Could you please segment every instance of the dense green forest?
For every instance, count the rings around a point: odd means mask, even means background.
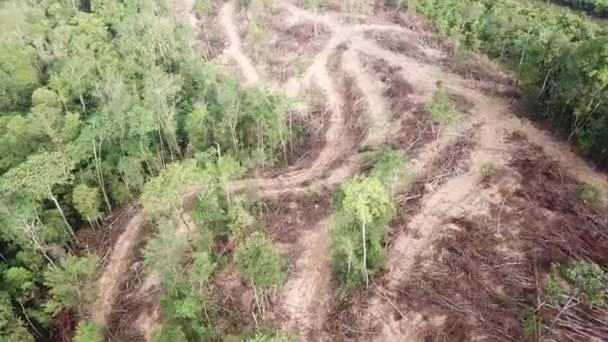
[[[164,323],[156,341],[194,341],[219,339],[223,312],[213,297],[212,282],[217,269],[233,268],[255,294],[255,321],[266,313],[264,296],[286,281],[286,260],[274,250],[272,241],[254,222],[259,209],[250,195],[230,193],[228,183],[254,173],[255,169],[287,164],[299,129],[287,124],[292,101],[260,88],[245,88],[191,48],[192,31],[175,19],[171,0],[0,0],[0,342],[69,339],[79,342],[104,340],[99,328],[88,316],[97,294],[95,283],[106,252],[78,244],[78,235],[88,231],[105,231],[109,216],[133,205],[144,207],[151,236],[142,253],[146,269],[157,273],[162,289],[161,307]],[[577,142],[582,152],[602,166],[608,166],[608,37],[601,27],[571,13],[515,0],[416,0],[418,12],[431,18],[442,32],[467,48],[483,52],[510,66],[516,72],[541,117]],[[368,173],[343,183],[334,196],[331,247],[335,270],[345,298],[354,290],[369,285],[370,277],[383,267],[390,221],[395,217],[395,191],[407,177],[406,161],[400,152],[388,149],[375,152],[375,162]],[[458,115],[446,92],[439,91],[426,109],[435,123],[448,125]],[[270,329],[243,333],[234,340],[288,340],[280,333]],[[569,1],[575,7],[606,13],[601,1]],[[191,204],[183,195],[194,187],[200,193]]]
[[[585,11],[593,15],[604,17],[608,17],[608,1],[604,0],[548,0],[547,3],[553,3],[568,6],[576,10],[580,10]]]
[[[185,176],[191,182],[207,177],[223,181],[229,173],[213,174],[211,165],[221,156],[217,167],[232,167],[239,175],[259,165],[285,161],[288,132],[282,121],[288,102],[259,90],[245,91],[210,63],[206,63],[191,49],[189,29],[175,22],[171,0],[95,0],[91,1],[32,0],[28,1],[1,1],[0,6],[0,182],[0,341],[25,341],[53,336],[55,322],[65,317],[85,318],[88,305],[95,299],[94,280],[98,271],[100,259],[75,248],[74,239],[81,228],[102,229],[104,217],[136,199],[149,179],[153,179],[146,187],[147,195],[158,191],[163,195],[143,203],[155,211],[160,229],[159,238],[163,238],[168,219],[161,219],[163,213],[174,214],[177,193],[167,193],[166,189],[181,189]],[[76,340],[91,341],[96,332],[93,322],[82,321]],[[194,254],[194,262],[213,266],[203,250]],[[181,166],[178,161],[194,156],[198,163]],[[204,283],[206,275],[200,274],[197,279]],[[153,254],[153,242],[148,249]]]
[[[535,111],[551,126],[562,128],[569,140],[576,140],[582,152],[603,167],[608,166],[608,37],[603,29],[596,24],[567,10],[554,7],[549,8],[540,3],[516,1],[468,0],[416,0],[416,8],[418,12],[430,18],[441,32],[451,37],[467,48],[485,53],[501,62],[509,65],[516,72],[526,91],[527,97],[536,107]]]

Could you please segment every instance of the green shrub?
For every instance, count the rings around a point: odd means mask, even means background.
[[[193,9],[196,15],[200,18],[204,17],[208,12],[210,8],[211,5],[209,0],[195,0],[193,7]]]
[[[410,174],[407,163],[401,152],[389,148],[385,148],[380,155],[374,166],[370,175],[377,178],[388,190],[391,197],[395,195],[399,188],[409,182]]]
[[[274,251],[272,241],[259,232],[255,232],[238,246],[235,258],[235,263],[243,276],[251,281],[255,287],[263,290],[281,285],[285,277],[285,261],[279,254]]]
[[[164,324],[159,332],[154,339],[155,342],[187,342],[188,340],[184,333],[179,325]]]
[[[588,304],[601,306],[607,304],[608,294],[608,277],[605,271],[598,265],[592,262],[581,260],[570,264],[564,271],[565,278],[573,285],[580,290],[583,300]]]
[[[545,325],[541,317],[534,313],[535,312],[530,311],[525,314],[523,322],[525,332],[529,336],[539,336],[541,333]]]
[[[490,162],[486,162],[488,163],[484,163],[481,168],[481,173],[483,177],[490,177],[494,175],[496,171],[496,167],[494,163]]]
[[[457,122],[462,115],[457,108],[455,103],[450,97],[444,86],[439,83],[430,103],[427,104],[425,109],[435,123],[445,126],[451,125]]]
[[[566,291],[559,281],[559,277],[552,274],[548,276],[545,285],[545,292],[553,301],[560,302]]]
[[[95,281],[98,269],[99,259],[96,255],[90,255],[82,257],[71,256],[64,259],[59,267],[55,268],[49,268],[45,273],[45,285],[49,288],[49,292],[51,297],[45,306],[46,311],[55,314],[64,309],[71,309],[80,310],[89,305],[96,299],[96,292]]]
[[[90,187],[85,184],[80,184],[73,188],[72,195],[74,206],[80,215],[90,221],[95,221],[102,215],[99,209],[101,205],[101,201],[99,193],[97,188]]]
[[[394,213],[393,203],[384,185],[376,177],[357,177],[341,185],[334,199],[335,213],[331,229],[332,247],[332,256],[337,274],[343,289],[347,292],[368,283],[370,273],[380,268],[384,262],[385,252],[383,244],[388,230],[388,224]]]
[[[585,203],[595,207],[601,207],[603,204],[602,194],[600,190],[596,187],[590,184],[584,184],[579,187],[578,193],[578,197]]]
[[[100,328],[94,321],[88,320],[84,320],[79,322],[77,327],[76,334],[74,337],[73,342],[103,342],[104,340],[103,335]]]

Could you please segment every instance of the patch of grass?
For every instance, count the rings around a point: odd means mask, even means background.
[[[440,82],[437,84],[437,88],[430,102],[426,105],[425,109],[435,123],[444,126],[449,126],[459,121],[462,115],[462,114],[458,109],[454,101],[450,97],[444,86]]]
[[[488,163],[484,163],[481,168],[481,174],[485,177],[490,177],[494,175],[496,171],[496,167],[494,163],[490,162],[486,162]]]
[[[305,0],[306,6],[308,8],[315,11],[318,11],[323,1],[324,0]]]
[[[395,9],[400,10],[401,10],[407,7],[407,0],[385,0],[384,2],[386,6],[394,7]]]
[[[408,167],[408,163],[401,152],[390,148],[385,148],[379,156],[372,170],[371,175],[375,177],[381,181],[387,189],[390,195],[393,196],[405,185],[409,182],[411,175]]]
[[[604,270],[598,265],[592,262],[584,260],[580,260],[569,265],[564,271],[564,275],[567,280],[577,288],[580,290],[580,294],[585,303],[590,305],[603,306],[608,304],[608,276]]]
[[[524,316],[523,324],[525,332],[529,336],[539,336],[544,328],[544,323],[541,317],[540,317],[533,312],[529,310]]]
[[[587,204],[595,207],[599,207],[603,206],[603,202],[602,195],[601,191],[595,186],[590,184],[584,184],[579,187],[577,194],[580,199]]]
[[[578,260],[565,265],[553,264],[551,272],[548,276],[544,287],[546,295],[552,300],[559,303],[566,298],[573,297],[580,299],[583,303],[593,306],[604,306],[608,305],[608,275],[606,271],[596,263],[585,260]]]
[[[193,8],[196,15],[200,18],[205,16],[208,12],[210,8],[210,5],[209,0],[195,0],[195,2]]]
[[[560,302],[560,300],[565,294],[567,290],[559,283],[559,278],[552,274],[548,278],[545,284],[545,292],[553,301]]]

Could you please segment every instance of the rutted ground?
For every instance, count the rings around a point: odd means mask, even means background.
[[[315,159],[303,167],[292,167],[276,177],[241,180],[230,185],[231,192],[253,187],[260,197],[276,198],[286,194],[298,195],[325,188],[332,189],[339,183],[357,173],[360,161],[356,153],[358,145],[394,144],[403,132],[416,129],[406,125],[417,121],[416,113],[431,97],[438,81],[442,81],[450,93],[466,100],[470,104],[460,124],[450,128],[431,127],[433,139],[408,139],[409,146],[398,146],[410,153],[412,174],[424,188],[417,194],[418,208],[400,229],[393,232],[383,283],[370,291],[359,317],[355,319],[363,327],[375,328],[378,340],[419,340],[422,319],[419,312],[403,312],[393,315],[395,303],[387,299],[407,279],[418,259],[434,255],[434,241],[458,227],[445,223],[450,217],[471,217],[491,214],[491,207],[504,203],[505,197],[493,189],[479,190],[480,171],[483,164],[490,162],[500,167],[507,165],[515,149],[505,142],[505,137],[516,131],[523,132],[533,144],[542,146],[545,154],[556,160],[580,181],[594,184],[608,194],[608,182],[605,175],[596,172],[570,150],[569,146],[555,140],[528,122],[514,115],[505,99],[484,95],[479,90],[490,87],[487,81],[473,81],[446,70],[434,62],[444,58],[445,52],[416,40],[417,33],[409,28],[386,22],[377,17],[358,16],[359,24],[343,23],[341,13],[323,12],[319,14],[298,7],[287,1],[275,1],[276,16],[290,16],[282,21],[295,25],[311,23],[322,25],[329,33],[324,46],[312,59],[312,64],[300,75],[290,79],[274,89],[285,89],[294,94],[320,89],[327,103],[327,128],[319,138],[324,143]],[[329,230],[331,218],[325,217],[308,229],[300,232],[295,242],[285,244],[280,250],[296,249],[300,251],[281,294],[281,308],[286,314],[283,324],[286,329],[313,340],[337,333],[331,327],[327,329],[326,320],[333,307]],[[94,318],[104,325],[129,267],[132,254],[145,221],[145,212],[138,211],[133,217],[116,243],[99,282],[101,294],[97,303]],[[244,52],[236,24],[236,1],[232,0],[222,6],[219,20],[229,43],[220,59],[229,59],[236,63],[246,86],[278,84],[278,80],[262,79],[251,59]],[[392,76],[412,85],[413,92],[390,95],[383,80],[366,68],[363,54],[384,62],[398,70]],[[373,39],[381,32],[398,32],[415,51],[391,49]],[[141,323],[141,331],[148,340],[159,319],[158,308],[143,310],[137,322]],[[178,9],[180,17],[192,26],[196,26],[196,18],[187,9],[192,7],[191,1],[183,1]],[[412,108],[394,113],[392,102],[406,97]],[[363,140],[353,130],[353,121],[358,122],[363,135]],[[452,146],[466,140],[462,151],[453,151]],[[152,275],[145,288],[159,286]],[[189,196],[194,198],[199,189],[190,189]],[[357,107],[363,111],[363,118],[356,117]],[[444,158],[448,159],[449,168],[444,170]],[[186,234],[188,229],[181,229],[175,234]]]

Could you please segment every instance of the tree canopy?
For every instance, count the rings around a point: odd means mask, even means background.
[[[587,18],[572,13],[567,10],[537,2],[477,0],[416,0],[416,10],[433,20],[439,30],[467,48],[483,52],[496,59],[511,66],[524,86],[528,99],[536,105],[535,109],[545,121],[568,132],[571,140],[576,140],[582,152],[602,166],[608,166],[608,150],[605,143],[608,139],[608,105],[606,99],[608,92],[608,37],[604,29]],[[583,6],[595,6],[603,9],[602,1],[561,1]]]

